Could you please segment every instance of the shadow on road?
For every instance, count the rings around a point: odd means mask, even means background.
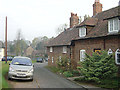
[[[33,82],[30,80],[20,80],[12,79],[7,81],[18,82]]]

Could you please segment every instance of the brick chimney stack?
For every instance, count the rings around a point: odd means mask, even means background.
[[[74,26],[79,24],[79,16],[78,18],[77,14],[71,13],[70,22],[70,28],[74,27]]]
[[[102,12],[102,3],[101,5],[100,0],[95,0],[95,3],[93,5],[93,16],[94,16],[99,13]]]

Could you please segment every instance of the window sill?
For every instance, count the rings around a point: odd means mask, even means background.
[[[108,34],[106,35],[111,35],[118,34],[118,31],[114,31],[112,32],[108,32]]]
[[[67,52],[63,52],[63,54],[67,54]]]

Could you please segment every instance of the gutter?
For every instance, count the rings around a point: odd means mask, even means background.
[[[89,37],[81,38],[73,40],[72,41],[84,40],[89,39],[101,38],[111,36],[119,36],[120,34],[119,32],[118,34],[115,34],[113,35],[114,34],[110,35],[103,36],[93,37]]]

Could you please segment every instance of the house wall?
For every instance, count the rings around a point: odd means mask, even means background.
[[[72,57],[72,64],[75,68],[77,66],[79,61],[80,61],[80,50],[84,49],[85,50],[87,54],[92,55],[92,51],[93,53],[95,48],[96,49],[106,50],[109,51],[107,50],[112,49],[113,53],[114,52],[119,48],[120,50],[120,36],[108,36],[110,37],[101,38],[89,39],[83,40],[75,41],[75,46],[72,47],[73,52],[72,55],[73,59]]]
[[[67,47],[67,53],[63,53],[63,47],[61,46],[57,46],[59,47],[53,47],[53,52],[50,52],[50,47],[47,48],[48,60],[48,65],[51,66],[57,66],[57,63],[56,63],[59,58],[60,55],[62,57],[66,57],[70,58],[70,49],[71,48]],[[52,56],[54,60],[53,64],[52,62]]]

